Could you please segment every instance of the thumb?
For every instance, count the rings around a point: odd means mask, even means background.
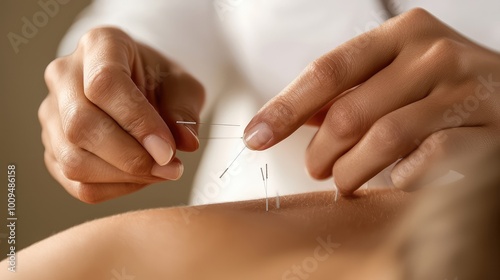
[[[198,133],[198,124],[179,124],[178,121],[182,121],[199,123],[200,119],[200,115],[204,102],[205,95],[203,86],[193,77],[185,72],[174,70],[167,76],[162,89],[163,94],[160,98],[158,107],[161,115],[167,124],[175,140],[177,149],[183,151],[191,152],[197,150],[199,146]]]

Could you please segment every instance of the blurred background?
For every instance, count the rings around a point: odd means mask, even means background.
[[[7,165],[16,164],[16,208],[17,224],[16,247],[17,251],[49,236],[75,225],[101,217],[132,210],[186,204],[188,200],[191,182],[195,168],[186,168],[183,178],[177,182],[161,183],[148,187],[133,194],[96,205],[87,205],[71,197],[50,175],[44,166],[43,155],[44,150],[40,137],[41,130],[37,116],[38,107],[48,92],[43,77],[45,66],[55,58],[58,44],[79,12],[89,4],[89,0],[70,1],[66,4],[60,6],[60,11],[48,20],[27,43],[19,44],[17,54],[8,37],[9,32],[22,35],[23,17],[33,23],[33,16],[43,10],[36,1],[3,0],[0,4],[1,36],[0,84],[1,128],[0,136],[2,186],[0,186],[0,218],[1,222],[0,231],[1,259],[5,258],[7,251],[6,241],[7,233],[6,223],[7,211]],[[187,165],[196,165],[201,152],[191,154],[179,155]]]

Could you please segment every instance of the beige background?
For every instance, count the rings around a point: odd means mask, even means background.
[[[186,162],[192,162],[186,169],[183,178],[178,182],[162,183],[151,186],[133,194],[96,205],[87,205],[71,197],[48,173],[43,162],[43,148],[40,138],[40,127],[37,117],[37,108],[47,93],[43,78],[43,73],[46,66],[55,56],[57,47],[62,37],[79,11],[91,1],[74,0],[61,7],[59,13],[49,20],[46,26],[39,29],[35,37],[19,47],[19,53],[15,53],[7,37],[9,31],[20,35],[23,24],[22,17],[32,19],[35,13],[42,10],[36,1],[2,0],[0,6],[1,49],[0,72],[1,135],[0,139],[1,157],[0,168],[2,185],[0,185],[0,224],[1,260],[5,257],[7,247],[5,240],[6,229],[7,189],[6,175],[8,164],[16,164],[17,176],[17,248],[21,249],[53,234],[77,224],[100,217],[131,210],[183,204],[187,202],[189,190],[199,153],[180,156]]]

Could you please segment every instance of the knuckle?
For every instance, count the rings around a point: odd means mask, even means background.
[[[82,144],[83,140],[85,139],[86,133],[91,124],[91,115],[81,106],[75,105],[71,106],[64,111],[62,122],[62,128],[66,138],[70,143],[78,145],[78,144]]]
[[[153,166],[153,161],[151,157],[149,155],[145,154],[140,154],[142,155],[131,156],[133,157],[127,159],[125,164],[124,167],[124,171],[130,174],[138,176],[150,175],[152,166]]]
[[[350,138],[359,136],[362,132],[363,128],[363,121],[360,114],[355,106],[350,103],[344,101],[340,101],[334,104],[330,110],[327,117],[328,121],[327,122],[328,127],[334,137],[339,138]]]
[[[149,131],[154,130],[150,127],[152,122],[148,122],[144,116],[137,115],[133,114],[129,114],[125,116],[124,115],[123,129],[129,133],[139,136],[141,138],[147,135]]]
[[[65,58],[57,58],[50,62],[45,69],[44,74],[44,78],[45,82],[48,87],[52,87],[51,86],[57,78],[67,71],[66,68]]]
[[[277,96],[273,104],[273,109],[267,111],[267,115],[264,119],[268,120],[276,131],[280,131],[284,130],[292,124],[294,124],[298,117],[298,110],[294,107],[293,94],[286,96]]]
[[[97,66],[91,70],[85,80],[84,91],[85,95],[88,99],[94,103],[98,103],[104,100],[108,95],[112,93],[112,89],[114,80],[117,73],[126,73],[127,71],[124,66],[116,64],[110,63],[102,64]]]
[[[427,51],[426,56],[427,58],[426,63],[436,68],[443,69],[454,69],[455,73],[460,73],[464,72],[463,55],[463,51],[460,43],[456,41],[449,38],[440,38],[431,45]]]
[[[396,119],[386,117],[376,122],[372,127],[369,132],[369,140],[373,144],[370,146],[376,147],[383,150],[382,152],[393,149],[397,147],[403,143],[404,139],[404,135],[402,129],[402,127]]]
[[[75,190],[77,198],[81,201],[90,204],[95,204],[104,201],[105,199],[102,194],[98,189],[97,186],[90,184],[78,182],[77,182],[71,187]]]
[[[59,150],[57,158],[58,159],[59,167],[63,175],[68,179],[74,181],[78,181],[82,179],[82,163],[83,161],[79,153],[73,149],[67,147]]]
[[[423,8],[417,7],[405,13],[398,18],[400,23],[403,28],[409,30],[414,33],[424,35],[429,35],[429,32],[435,32],[436,28],[435,22],[436,18],[429,12]]]
[[[90,46],[88,47],[94,46],[104,40],[117,37],[117,38],[124,37],[128,37],[125,32],[118,28],[114,27],[98,27],[92,29],[86,33],[82,36],[79,42],[79,45],[84,46]]]
[[[315,81],[322,87],[330,87],[337,86],[342,83],[348,75],[349,57],[346,51],[341,55],[334,55],[332,54],[326,55],[315,60],[307,66],[306,71],[305,69],[306,76],[311,78]]]
[[[417,20],[428,19],[433,18],[432,14],[425,9],[420,7],[419,7],[409,10],[406,14],[406,15],[408,18]]]
[[[73,181],[78,181],[82,180],[82,175],[78,168],[76,168],[72,166],[62,166],[61,170],[63,174],[65,177],[66,178]]]

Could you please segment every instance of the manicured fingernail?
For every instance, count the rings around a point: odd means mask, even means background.
[[[148,135],[144,140],[144,146],[149,153],[154,159],[158,164],[162,166],[167,164],[171,160],[174,153],[172,147],[162,138],[155,135]]]
[[[253,150],[257,150],[259,149],[269,142],[273,137],[273,133],[269,126],[265,123],[264,124],[263,122],[256,125],[251,129],[247,132],[246,132],[244,137],[244,141],[247,147]]]
[[[167,165],[161,166],[157,164],[154,165],[150,173],[154,176],[169,180],[177,180],[182,176],[184,169],[184,167],[182,163],[174,162],[172,163]]]

